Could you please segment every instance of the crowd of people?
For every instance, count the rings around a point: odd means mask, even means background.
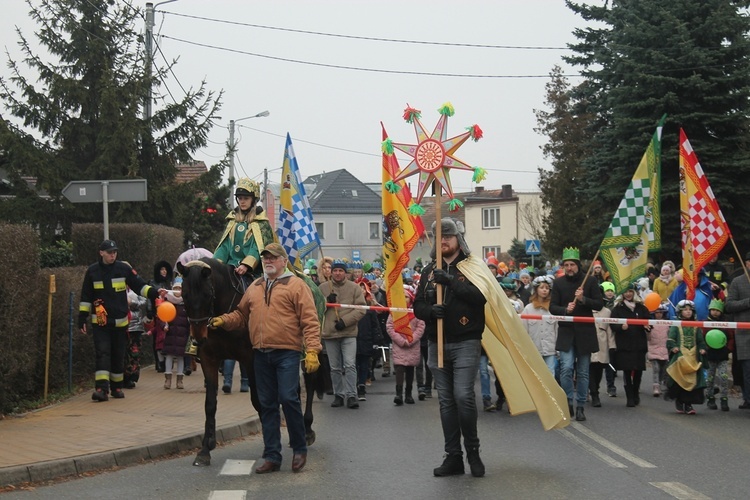
[[[707,403],[708,408],[729,411],[730,380],[742,387],[742,409],[750,409],[750,331],[608,322],[559,321],[552,316],[634,319],[750,320],[750,279],[743,268],[731,276],[715,258],[704,268],[695,298],[688,301],[681,273],[670,261],[654,266],[618,294],[600,260],[584,270],[577,248],[565,248],[560,263],[536,269],[498,261],[492,254],[478,261],[465,242],[463,224],[450,218],[441,220],[440,267],[434,259],[424,267],[420,261],[402,273],[408,315],[389,313],[380,264],[324,258],[305,262],[304,276],[288,267],[289,255],[275,240],[262,208],[258,207],[259,188],[255,182],[242,178],[235,193],[239,206],[230,214],[215,257],[229,265],[247,289],[236,311],[209,319],[211,329],[247,327],[256,353],[255,373],[261,406],[265,461],[257,469],[258,474],[279,471],[281,463],[279,403],[284,412],[294,453],[292,471],[299,472],[305,465],[307,455],[299,394],[299,364],[310,373],[319,368],[334,408],[359,409],[379,367],[382,378],[395,377],[393,405],[400,407],[428,399],[437,391],[444,442],[444,462],[433,471],[435,476],[464,474],[464,450],[472,476],[483,477],[485,469],[479,454],[475,384],[479,377],[484,411],[501,411],[504,401],[501,379],[495,374],[496,403],[491,402],[491,366],[482,346],[488,290],[481,291],[465,272],[478,263],[497,280],[497,293],[506,296],[547,367],[565,393],[571,417],[584,422],[586,405],[601,407],[600,386],[605,375],[607,396],[617,397],[616,376],[621,374],[627,407],[639,406],[643,373],[649,363],[652,369],[652,395],[674,401],[677,413],[695,414],[694,405]],[[136,388],[143,335],[152,335],[158,370],[165,373],[164,389],[183,388],[183,377],[194,369],[195,349],[181,295],[181,279],[167,262],[156,263],[152,282],[146,283],[127,263],[117,260],[117,244],[107,239],[100,246],[100,259],[88,269],[82,290],[79,323],[82,333],[93,332],[96,351],[95,402],[124,397],[123,388]],[[260,331],[250,313],[267,310],[285,325]],[[175,317],[166,322],[155,313],[158,302],[164,300],[175,306]],[[317,309],[307,287],[317,288],[326,301],[325,313]],[[224,393],[230,393],[234,360],[224,363]],[[438,366],[437,320],[443,323],[442,365]],[[658,307],[646,308],[643,299],[658,293]],[[246,372],[241,373],[241,392],[248,391]],[[744,265],[750,268],[750,252]]]

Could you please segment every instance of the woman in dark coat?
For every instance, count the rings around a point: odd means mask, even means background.
[[[628,407],[637,406],[640,402],[639,391],[643,372],[646,368],[646,354],[648,350],[647,333],[652,328],[648,326],[612,323],[611,328],[615,336],[616,350],[613,363],[616,370],[622,370]],[[629,284],[627,289],[616,299],[610,318],[641,319],[650,319],[650,314],[647,308],[642,304],[633,284]]]

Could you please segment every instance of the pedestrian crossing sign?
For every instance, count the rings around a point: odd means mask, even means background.
[[[540,240],[525,240],[526,255],[541,255],[541,247]]]

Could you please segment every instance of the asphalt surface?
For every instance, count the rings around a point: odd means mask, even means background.
[[[199,364],[198,370],[191,375],[184,377],[184,390],[176,390],[174,375],[171,390],[164,390],[164,375],[155,371],[153,367],[143,368],[136,388],[125,391],[126,398],[99,402],[92,401],[90,391],[62,402],[30,413],[0,419],[0,487],[50,480],[67,476],[79,476],[91,471],[139,463],[149,460],[199,448],[204,430],[204,399],[203,377]],[[260,432],[260,420],[251,404],[249,393],[240,393],[239,368],[235,368],[232,394],[219,391],[216,421],[217,439],[219,443]]]

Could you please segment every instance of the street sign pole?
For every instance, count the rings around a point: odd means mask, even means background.
[[[72,203],[90,203],[101,202],[103,206],[104,239],[109,239],[109,223],[108,206],[109,202],[138,202],[147,201],[147,179],[128,179],[126,180],[104,180],[72,181],[62,190],[62,194]]]

